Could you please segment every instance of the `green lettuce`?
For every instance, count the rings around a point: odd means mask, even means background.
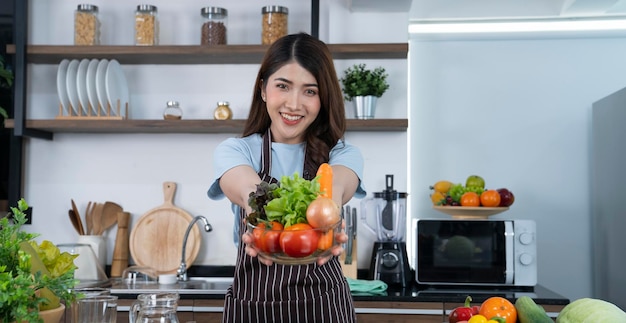
[[[310,181],[300,177],[297,172],[292,176],[283,176],[280,181],[280,186],[273,191],[274,198],[267,203],[264,207],[265,212],[269,221],[279,221],[285,228],[298,223],[307,223],[306,218],[306,211],[309,204],[318,197],[320,190],[320,186],[317,177]]]

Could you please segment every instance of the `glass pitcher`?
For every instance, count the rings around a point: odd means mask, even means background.
[[[154,293],[150,294],[140,294],[135,302],[131,306],[129,314],[129,322],[132,323],[178,323],[179,321],[176,314],[177,308],[177,303],[180,296],[176,293]]]
[[[361,218],[367,229],[376,235],[379,241],[393,241],[400,242],[404,240],[406,229],[406,201],[407,193],[400,193],[393,189],[393,175],[386,175],[386,189],[381,192],[375,192],[372,197],[365,199],[361,202]],[[373,227],[367,219],[372,218],[375,223]]]

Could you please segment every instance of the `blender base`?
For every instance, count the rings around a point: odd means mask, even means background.
[[[410,286],[412,281],[412,276],[410,270],[405,242],[393,241],[376,241],[373,248],[369,275],[369,279],[381,280],[389,285],[396,285],[404,287]]]

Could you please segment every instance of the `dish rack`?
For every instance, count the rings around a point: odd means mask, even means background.
[[[123,107],[119,99],[113,108],[109,103],[105,108],[98,105],[97,109],[95,109],[90,105],[84,109],[81,104],[75,109],[70,105],[67,111],[64,109],[62,103],[59,103],[59,112],[55,119],[66,120],[91,120],[95,119],[100,120],[123,120],[128,118],[128,102],[125,102]],[[97,110],[97,113],[94,111]]]

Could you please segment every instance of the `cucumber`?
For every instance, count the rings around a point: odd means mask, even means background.
[[[516,300],[515,305],[517,312],[518,321],[521,323],[555,323],[547,314],[543,308],[535,303],[533,299],[528,296],[521,296]]]

